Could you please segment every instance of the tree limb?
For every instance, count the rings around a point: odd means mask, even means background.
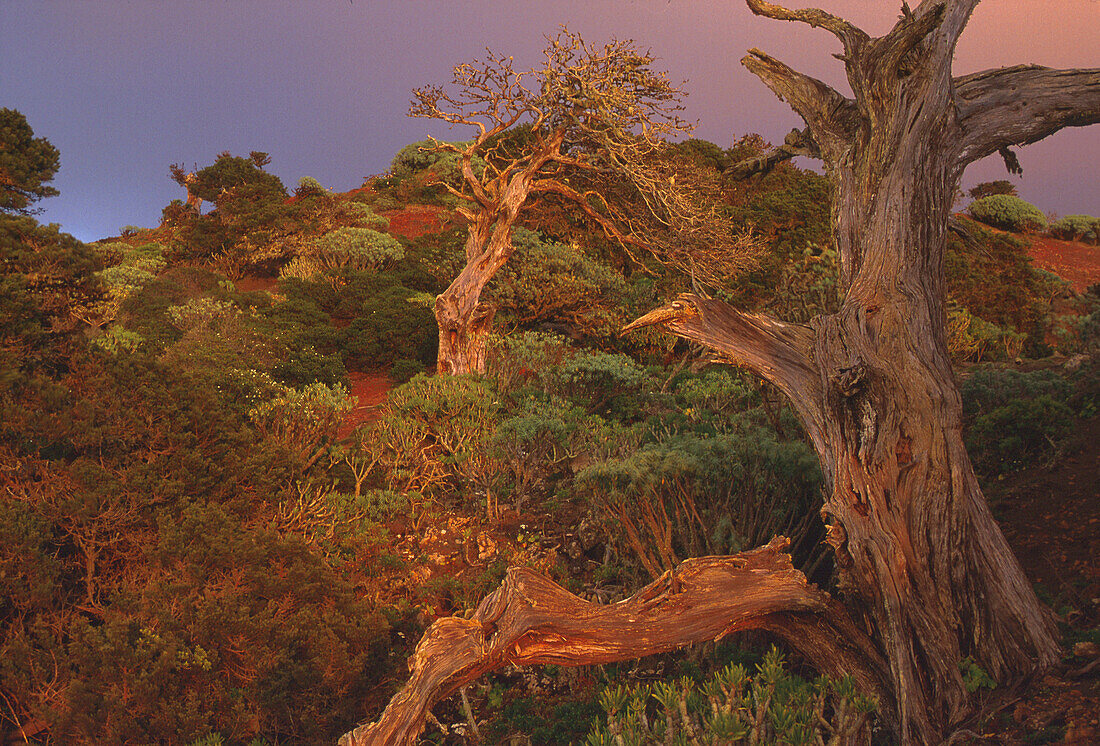
[[[846,56],[854,56],[862,45],[871,38],[862,30],[845,20],[818,9],[812,8],[790,10],[765,0],[746,0],[748,7],[754,14],[778,20],[797,21],[805,23],[813,27],[820,27],[832,33],[843,43]]]
[[[1067,126],[1084,126],[1100,122],[1100,69],[1080,69],[1060,70],[1037,66],[1022,65],[1013,67],[985,71],[957,78],[954,82],[958,125],[961,131],[958,165],[962,166],[1010,146],[1028,144],[1042,139]]]
[[[767,173],[780,163],[799,156],[820,158],[820,153],[807,128],[802,130],[794,129],[786,136],[784,143],[768,152],[757,156],[744,159],[728,167],[723,173],[723,178],[738,180],[747,178],[759,173]]]
[[[340,738],[340,746],[388,746],[413,743],[431,706],[467,683],[505,665],[551,664],[573,666],[615,662],[670,651],[689,644],[716,640],[736,631],[756,628],[785,629],[787,614],[805,619],[791,628],[805,630],[820,623],[816,638],[831,640],[814,657],[852,645],[838,638],[856,627],[834,626],[826,615],[845,612],[795,568],[785,550],[790,541],[778,536],[766,546],[731,556],[689,559],[624,601],[610,606],[585,602],[546,578],[526,568],[511,568],[501,586],[481,603],[470,619],[453,617],[437,620],[423,637],[410,661],[411,676],[407,684],[391,701],[377,722],[360,727]],[[852,655],[845,660],[864,672],[871,691],[877,691],[875,667]],[[822,632],[829,629],[840,630],[835,635]],[[856,630],[856,640],[866,639]]]
[[[825,416],[820,378],[812,359],[813,331],[807,326],[782,322],[761,314],[749,314],[738,311],[722,302],[692,294],[682,294],[670,304],[652,311],[623,328],[622,335],[640,328],[659,325],[676,335],[701,344],[715,351],[724,362],[746,367],[775,385],[786,394],[796,408],[819,455],[831,452],[825,442]],[[832,465],[823,464],[828,473]]]
[[[913,54],[917,48],[942,22],[946,4],[945,0],[927,0],[918,9],[917,13],[903,13],[902,17],[886,36],[876,40],[871,44],[874,51],[864,65],[864,71],[873,70],[877,78],[886,80],[889,86],[895,84],[898,78],[898,72],[908,72],[902,69],[906,64],[906,58],[913,59]],[[925,60],[935,63],[942,59],[937,54],[924,55]]]
[[[744,66],[757,76],[782,100],[786,101],[805,122],[813,138],[818,144],[827,163],[837,157],[850,141],[853,128],[852,117],[856,115],[855,103],[821,81],[796,71],[766,53],[754,48],[741,61]]]

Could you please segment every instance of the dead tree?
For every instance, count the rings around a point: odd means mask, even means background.
[[[654,56],[636,50],[631,41],[614,41],[602,47],[588,46],[580,37],[564,29],[545,49],[545,62],[535,70],[516,72],[512,58],[491,53],[483,60],[455,67],[450,87],[433,86],[415,90],[410,115],[471,127],[476,134],[470,143],[436,143],[437,150],[454,152],[461,162],[461,183],[442,184],[465,203],[457,212],[466,220],[465,266],[434,304],[439,330],[438,372],[448,374],[485,372],[485,344],[496,308],[481,297],[486,285],[513,254],[512,231],[523,212],[543,200],[565,201],[629,250],[643,247],[647,253],[672,264],[695,263],[714,273],[728,272],[745,260],[754,245],[746,235],[733,234],[704,190],[691,188],[701,176],[672,161],[664,139],[692,128],[679,118],[681,91],[651,67]]]
[[[883,717],[905,744],[940,743],[975,711],[958,666],[968,658],[1004,686],[1013,685],[1058,660],[1053,615],[1040,604],[989,511],[961,438],[961,402],[946,348],[944,257],[950,207],[964,167],[981,157],[1044,138],[1062,128],[1100,122],[1100,70],[1057,70],[1023,65],[952,78],[953,49],[978,0],[925,0],[914,10],[903,4],[901,18],[886,36],[873,38],[849,22],[817,9],[789,10],[763,0],[746,0],[754,14],[821,27],[840,39],[852,99],[754,48],[742,62],[801,116],[807,126],[800,144],[823,161],[833,186],[832,229],[841,264],[842,308],[803,326],[740,311],[692,293],[635,321],[628,330],[655,324],[709,348],[728,363],[750,369],[782,390],[792,402],[821,460],[829,492],[822,513],[838,567],[840,600],[827,599],[807,586],[789,594],[790,569],[779,562],[757,567],[752,584],[739,579],[740,569],[755,561],[742,554],[728,560],[728,575],[683,583],[689,563],[620,606],[623,617],[597,618],[575,630],[562,616],[587,612],[514,573],[469,621],[436,623],[413,658],[414,677],[377,723],[347,736],[345,743],[404,743],[419,729],[393,730],[459,681],[509,661],[591,662],[640,655],[698,639],[695,612],[715,622],[708,630],[766,626],[800,648],[824,671],[841,667],[881,697]],[[451,624],[475,628],[483,641],[469,648],[437,646]],[[628,635],[631,644],[616,646],[605,632]],[[537,604],[515,598],[518,583]],[[517,627],[525,602],[534,610]],[[657,621],[635,610],[655,609]],[[712,593],[726,596],[715,606]]]

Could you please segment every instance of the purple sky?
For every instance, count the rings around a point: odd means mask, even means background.
[[[364,176],[384,172],[399,147],[430,134],[458,139],[467,135],[405,116],[412,87],[448,80],[451,65],[478,57],[486,46],[531,63],[549,35],[563,22],[592,42],[628,37],[653,50],[675,81],[687,81],[689,118],[698,121],[697,135],[726,147],[741,134],[757,131],[776,142],[801,121],[738,63],[749,47],[757,46],[802,71],[842,86],[842,65],[830,56],[839,45],[827,32],[752,16],[740,0],[170,0],[0,0],[0,106],[22,110],[37,135],[46,137],[61,151],[61,169],[54,183],[62,196],[43,201],[42,221],[53,221],[85,241],[116,234],[122,225],[156,226],[163,206],[184,193],[167,177],[169,163],[208,165],[224,149],[240,156],[259,149],[272,154],[271,170],[292,190],[302,175],[342,192],[360,185]],[[956,74],[1024,62],[1060,67],[1100,67],[1100,0],[986,0],[977,10],[958,48]],[[1049,212],[1100,214],[1100,127],[1069,129],[1019,152],[1025,175],[1017,180],[1021,196]],[[816,5],[848,18],[876,36],[885,32],[897,18],[900,0],[822,0]],[[999,157],[971,166],[963,185],[1006,177]]]

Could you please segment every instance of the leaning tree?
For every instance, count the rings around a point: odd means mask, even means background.
[[[629,658],[751,627],[769,629],[809,656],[823,672],[845,671],[881,700],[883,717],[903,743],[938,743],[974,713],[958,666],[968,658],[1003,685],[1017,682],[1058,660],[1053,616],[1039,603],[987,507],[962,441],[960,399],[946,350],[944,256],[950,206],[965,166],[997,151],[1014,162],[1008,147],[1034,142],[1063,128],[1100,122],[1100,70],[1058,70],[1022,65],[953,78],[950,67],[956,43],[979,0],[925,0],[914,10],[903,4],[901,18],[888,34],[875,39],[843,19],[817,9],[789,10],[763,0],[746,0],[754,14],[821,27],[839,39],[852,98],[754,48],[742,62],[803,118],[806,130],[786,147],[822,159],[832,184],[832,230],[840,261],[841,309],[801,325],[741,312],[701,295],[688,294],[632,323],[627,329],[656,325],[706,346],[721,360],[750,369],[787,393],[821,461],[829,489],[822,512],[839,574],[837,598],[815,588],[792,569],[781,538],[761,549],[728,558],[690,560],[620,605],[592,608],[525,570],[515,570],[469,619],[443,619],[431,627],[411,660],[412,676],[378,722],[347,734],[344,744],[405,743],[421,729],[426,707],[465,682],[505,662],[583,664]]]
[[[435,142],[435,149],[456,154],[462,174],[458,185],[439,182],[463,202],[456,212],[466,221],[465,266],[436,300],[434,308],[439,330],[438,372],[445,374],[485,373],[485,345],[496,307],[482,297],[487,284],[513,255],[512,232],[524,212],[549,202],[566,203],[574,214],[596,224],[626,250],[645,248],[647,255],[672,265],[698,267],[700,274],[728,274],[747,259],[756,246],[750,235],[736,232],[721,217],[709,190],[695,188],[706,177],[668,149],[666,138],[691,131],[691,125],[679,118],[681,91],[652,66],[654,57],[624,40],[593,47],[565,28],[546,47],[544,63],[529,71],[515,71],[513,59],[489,52],[485,59],[455,66],[450,86],[429,86],[415,90],[410,115],[472,128],[475,138],[465,143]]]

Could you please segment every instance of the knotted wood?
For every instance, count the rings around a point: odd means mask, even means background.
[[[790,542],[786,537],[776,537],[767,546],[735,555],[689,559],[627,599],[609,606],[586,602],[528,568],[511,568],[502,584],[480,604],[470,619],[453,617],[437,620],[429,629],[409,660],[411,676],[403,689],[391,701],[378,721],[357,728],[340,739],[340,746],[391,746],[414,743],[433,704],[486,673],[507,665],[553,664],[563,666],[602,664],[670,651],[688,644],[717,640],[734,631],[757,628],[786,629],[779,617],[789,614],[809,614],[811,618],[791,627],[827,646],[841,643],[839,636],[822,633],[830,625],[812,621],[834,607],[829,595],[809,583],[784,551]],[[842,643],[851,649],[861,637],[852,626]],[[881,678],[872,670],[864,682],[874,692]],[[862,667],[875,660],[874,650],[863,650]]]

